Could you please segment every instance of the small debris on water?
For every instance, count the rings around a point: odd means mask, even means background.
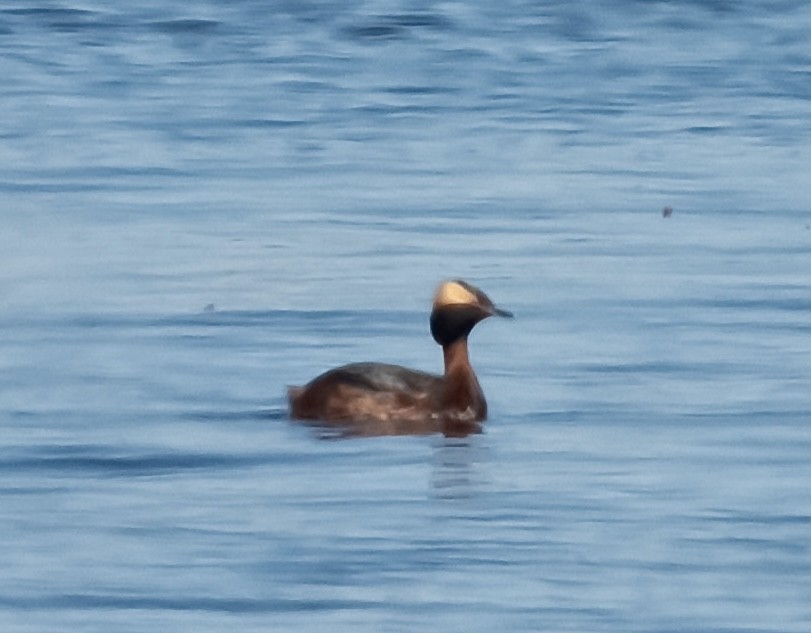
[[[673,211],[672,207],[668,206],[665,206],[662,210],[662,217],[664,218],[668,218],[672,216]]]

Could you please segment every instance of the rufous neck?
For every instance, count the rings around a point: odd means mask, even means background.
[[[444,361],[444,372],[446,377],[463,373],[472,373],[473,371],[469,360],[467,338],[463,337],[446,346],[443,347]]]
[[[474,371],[469,361],[467,339],[462,338],[448,345],[443,347],[445,368],[442,392],[442,407],[448,407],[459,412],[473,420],[483,420],[487,414],[487,406],[480,386]]]

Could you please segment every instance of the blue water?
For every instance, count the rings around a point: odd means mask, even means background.
[[[804,2],[270,2],[44,1],[0,5],[0,632],[372,631],[805,632],[811,629],[811,182],[811,5]],[[442,356],[427,333],[427,312],[435,283],[458,275],[480,286],[517,319],[482,323],[470,339],[473,358],[492,414],[481,436],[345,438],[287,420],[283,390],[339,363],[376,359],[439,372]]]

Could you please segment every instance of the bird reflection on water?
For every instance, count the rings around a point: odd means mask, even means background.
[[[320,439],[339,439],[362,438],[393,436],[423,436],[439,434],[449,438],[465,438],[469,436],[482,433],[483,429],[482,423],[477,421],[457,420],[447,420],[424,418],[420,419],[399,420],[395,419],[384,421],[369,419],[351,420],[325,422],[316,420],[298,420],[296,421],[311,427]]]
[[[431,485],[435,497],[447,501],[462,500],[472,498],[481,488],[480,475],[482,443],[474,437],[464,438],[441,438],[436,443],[432,458]]]

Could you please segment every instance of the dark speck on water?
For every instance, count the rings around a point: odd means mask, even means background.
[[[0,418],[4,448],[0,460],[0,631],[348,632],[411,631],[805,633],[811,629],[811,347],[809,218],[811,146],[811,4],[802,2],[403,2],[61,1],[0,4]],[[507,327],[485,321],[471,336],[471,355],[490,409],[480,435],[355,438],[289,422],[284,390],[342,363],[374,360],[438,373],[443,357],[428,333],[427,316],[435,283],[446,277],[469,279],[521,316]],[[680,221],[655,221],[665,202]]]

